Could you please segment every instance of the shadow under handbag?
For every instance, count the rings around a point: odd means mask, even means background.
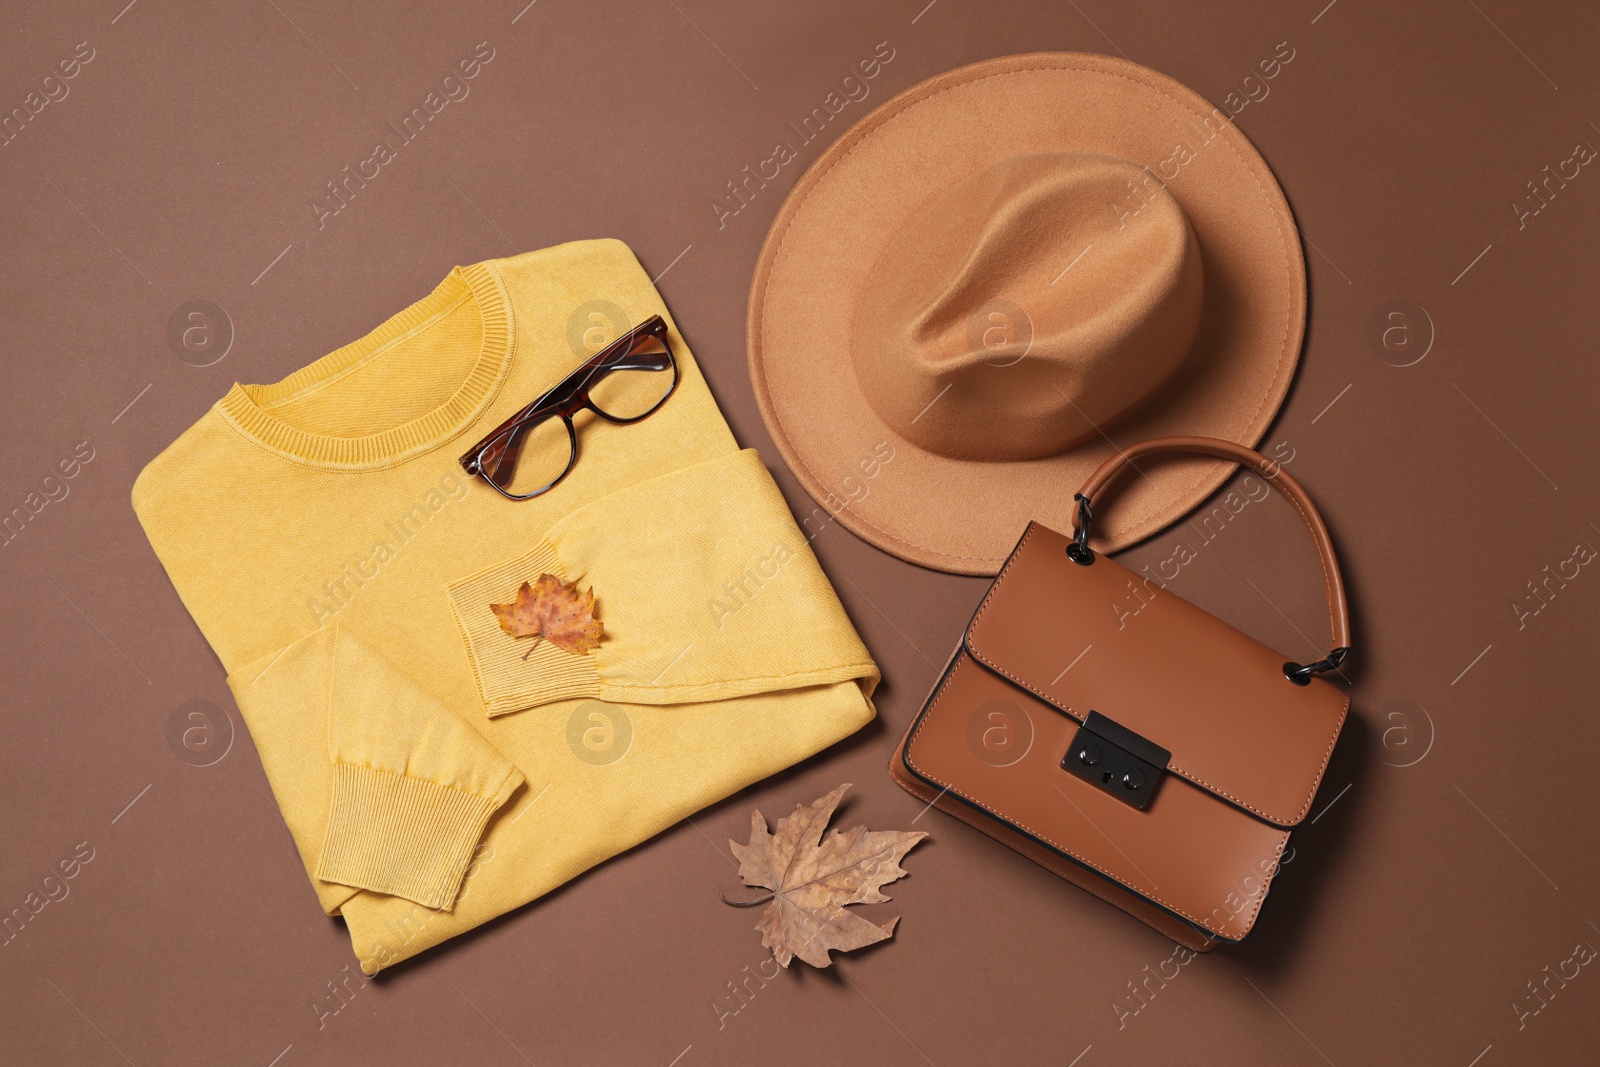
[[[891,759],[890,772],[899,785],[1197,952],[1245,938],[1253,927],[1293,827],[1306,818],[1349,708],[1348,695],[1318,675],[1339,668],[1349,650],[1348,617],[1340,572],[1325,525],[1302,487],[1277,464],[1232,442],[1196,436],[1148,440],[1116,455],[1092,474],[1080,493],[1073,538],[1031,522],[974,615],[957,650]],[[1152,453],[1199,453],[1239,462],[1274,483],[1296,508],[1312,534],[1323,573],[1334,646],[1325,660],[1297,664],[1174,594],[1157,576],[1136,573],[1088,547],[1094,498],[1124,466]]]

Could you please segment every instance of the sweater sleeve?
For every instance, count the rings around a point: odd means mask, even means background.
[[[524,781],[521,772],[477,732],[408,675],[347,629],[334,623],[235,672],[229,681],[323,904],[332,912],[353,888],[402,897],[429,908],[450,910],[488,821]],[[326,762],[303,758],[321,745]],[[300,797],[321,799],[296,805]]]
[[[880,675],[770,474],[755,451],[746,450],[654,478],[591,502],[563,517],[528,552],[452,584],[450,594],[474,673],[490,718],[557,701],[585,698],[627,704],[668,705],[717,700],[854,681],[869,698]],[[593,590],[604,631],[599,648],[586,655],[571,655],[546,642],[531,645],[506,635],[486,605],[511,600],[522,582],[536,580],[544,572]]]

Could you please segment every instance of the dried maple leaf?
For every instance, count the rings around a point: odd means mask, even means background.
[[[541,575],[535,583],[524,582],[512,603],[489,605],[505,632],[514,637],[532,636],[546,639],[568,653],[583,654],[599,646],[603,631],[601,622],[593,617],[595,604],[593,590],[581,591],[574,585],[547,573]]]
[[[898,863],[927,834],[920,832],[870,832],[863,826],[821,835],[848,787],[848,783],[777,822],[776,834],[770,834],[761,812],[753,810],[750,844],[729,843],[740,864],[739,874],[746,884],[770,890],[769,894],[747,902],[726,901],[741,907],[768,903],[756,927],[778,963],[786,968],[795,956],[817,968],[831,966],[830,950],[849,951],[890,938],[899,917],[879,926],[844,908],[850,904],[889,901],[878,888],[907,874]]]

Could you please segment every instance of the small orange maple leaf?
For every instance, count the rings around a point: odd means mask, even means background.
[[[546,573],[531,584],[525,581],[511,603],[489,605],[505,632],[514,637],[534,636],[536,640],[543,638],[569,653],[583,654],[598,647],[603,633],[602,623],[594,617],[595,599],[592,589],[581,591],[573,584]]]

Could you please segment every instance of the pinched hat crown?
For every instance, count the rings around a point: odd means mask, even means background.
[[[1143,166],[1108,155],[1062,152],[1003,158],[942,189],[906,216],[882,251],[856,304],[853,331],[853,364],[865,398],[881,418],[906,439],[934,454],[969,460],[1023,460],[1055,455],[1096,436],[1170,379],[1194,341],[1202,303],[1202,260],[1193,230],[1176,198]]]

